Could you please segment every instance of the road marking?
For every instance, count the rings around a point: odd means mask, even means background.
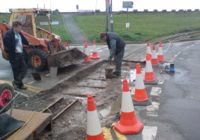
[[[38,93],[44,90],[44,89],[37,87],[33,87],[35,86],[25,84],[25,86],[26,86],[28,91],[30,91],[34,93]]]
[[[115,130],[114,131],[116,135],[119,140],[127,140],[126,136],[121,134]]]
[[[12,85],[12,82],[7,80],[0,80],[0,84],[6,83]]]
[[[34,80],[27,83],[28,84],[33,84],[35,81]]]
[[[146,115],[149,116],[154,117],[158,117],[158,112],[160,104],[161,103],[156,102],[152,102],[152,105],[146,107]]]
[[[110,130],[110,128],[105,128],[105,127],[101,130],[103,130],[103,132],[105,140],[113,140]]]
[[[144,128],[142,132],[142,139],[145,140],[155,140],[157,133],[157,126],[144,126]]]
[[[152,96],[161,96],[159,95],[163,92],[162,91],[161,87],[152,87],[150,94]]]

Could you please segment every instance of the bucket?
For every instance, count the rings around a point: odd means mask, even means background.
[[[111,79],[113,74],[113,68],[105,68],[105,75],[106,79]]]

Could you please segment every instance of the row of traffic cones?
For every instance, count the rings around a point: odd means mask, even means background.
[[[161,41],[158,45],[158,48],[156,47],[157,46],[149,43],[147,45],[146,55],[147,54],[151,55],[151,61],[152,65],[158,65],[159,63],[163,63],[165,60],[163,52],[163,44]]]
[[[158,80],[156,80],[156,76],[153,70],[152,64],[154,65],[164,61],[164,58],[162,50],[162,43],[160,43],[159,46],[158,52],[159,54],[156,59],[156,54],[155,56],[156,51],[155,47],[150,45],[147,46],[146,56],[146,60],[145,73],[143,78],[142,72],[142,68],[140,64],[136,64],[136,81],[134,94],[132,100],[131,97],[131,93],[129,87],[129,83],[127,79],[124,79],[122,83],[122,102],[121,106],[120,119],[113,125],[114,129],[122,134],[127,135],[132,134],[136,134],[140,133],[143,129],[144,125],[143,124],[137,117],[136,113],[134,109],[134,105],[136,103],[147,103],[146,106],[149,102],[149,97],[146,89],[144,83],[154,83]],[[87,101],[88,99],[87,116],[87,134],[86,139],[89,140],[105,140],[98,116],[94,99],[92,96],[88,96]],[[133,103],[134,100],[134,104]]]
[[[84,41],[83,47],[84,49],[84,53],[85,51],[86,57],[84,58],[84,62],[89,62],[93,59],[96,60],[100,58],[100,56],[97,50],[96,43],[95,39],[94,41],[93,39],[93,48],[94,48],[92,53],[90,54],[91,53],[87,53],[88,46],[88,42],[86,41]]]
[[[137,117],[131,97],[131,93],[129,88],[129,84],[127,79],[124,79],[122,83],[122,103],[121,107],[120,118],[113,126],[114,129],[122,134],[127,135],[132,134],[136,134],[140,133],[143,129],[144,125],[143,124]],[[105,140],[98,116],[97,112],[94,98],[92,96],[88,96],[87,99],[87,133],[86,140]]]
[[[157,49],[155,45],[151,44],[147,44],[146,55],[145,54],[146,59],[145,74],[144,78],[144,82],[148,84],[156,84],[157,82],[156,76],[153,70],[152,64],[154,66],[155,66],[159,64],[159,63],[163,63],[165,60],[165,58],[163,52],[163,44],[161,41],[158,45],[158,49]],[[156,51],[158,50],[158,52]]]

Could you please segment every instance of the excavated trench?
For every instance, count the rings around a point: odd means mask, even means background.
[[[86,110],[87,112],[86,103],[87,95],[94,95],[96,102],[98,111],[102,126],[111,126],[112,123],[115,122],[118,117],[118,113],[120,108],[121,103],[121,78],[109,79],[105,79],[105,68],[110,67],[105,61],[102,61],[88,69],[79,73],[71,78],[58,84],[54,87],[35,96],[27,98],[22,97],[18,99],[15,105],[16,108],[37,111],[42,111],[50,105],[60,98],[63,98],[64,102],[59,101],[55,106],[50,108],[56,108],[56,110],[62,110],[62,108],[70,104],[72,101],[77,100],[74,104],[63,113],[55,120],[53,121],[52,130],[51,132],[45,133],[42,135],[42,139],[55,139],[59,140],[66,139],[75,140],[80,139],[78,140],[84,139],[86,131]],[[128,76],[128,71],[130,66],[134,66],[134,63],[123,63],[123,71],[122,78]],[[51,109],[50,111],[54,116],[54,113]]]

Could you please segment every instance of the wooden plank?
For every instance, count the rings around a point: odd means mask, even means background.
[[[38,134],[39,134],[44,130],[47,125],[51,124],[51,114],[47,113],[43,113],[39,112],[29,111],[14,109],[12,112],[12,116],[16,119],[20,120],[25,122],[24,126],[23,126],[17,131],[7,138],[6,140],[22,140],[29,139],[31,140],[36,138]]]

